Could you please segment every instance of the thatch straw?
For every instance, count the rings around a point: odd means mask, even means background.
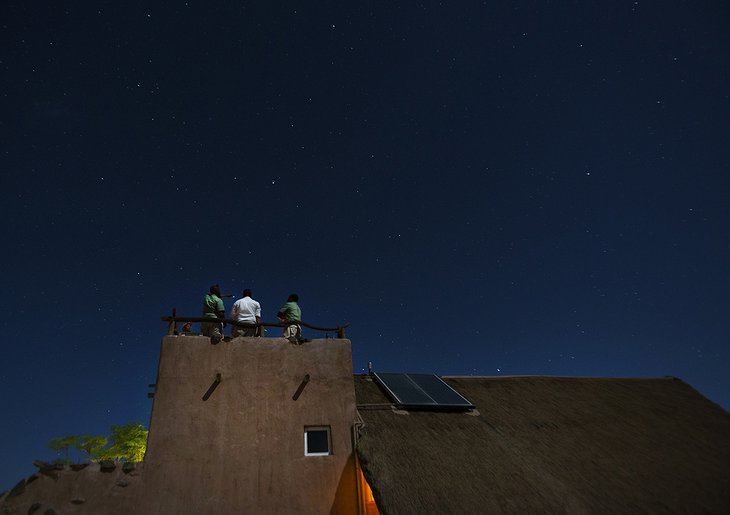
[[[479,414],[412,411],[405,415],[386,409],[373,409],[373,405],[390,401],[367,376],[355,376],[357,402],[372,407],[359,410],[365,425],[361,428],[357,453],[381,513],[394,514],[452,513],[579,514],[730,513],[730,414],[678,379],[614,379],[530,377],[493,378],[445,378],[446,382],[476,405]]]

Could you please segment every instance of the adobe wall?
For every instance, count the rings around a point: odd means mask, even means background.
[[[0,515],[24,515],[32,513],[39,515],[47,513],[66,514],[90,514],[123,515],[132,513],[135,500],[142,488],[141,475],[141,464],[125,464],[105,461],[103,466],[98,463],[69,467],[56,468],[50,465],[18,483],[14,488],[0,497]]]
[[[351,431],[356,416],[350,341],[342,339],[322,339],[295,345],[282,338],[238,338],[212,345],[210,339],[202,336],[167,336],[163,340],[147,450],[142,477],[144,485],[137,503],[138,513],[309,513],[354,513],[356,506]],[[304,457],[304,426],[331,426],[332,456]],[[311,377],[296,401],[292,398],[307,374]],[[203,400],[217,375],[221,374],[221,381],[207,399]]]

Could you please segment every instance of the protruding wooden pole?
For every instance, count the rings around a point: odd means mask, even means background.
[[[208,400],[214,391],[220,383],[222,380],[221,373],[216,373],[215,379],[209,388],[203,396],[202,399],[204,401]]]
[[[293,396],[292,398],[295,402],[297,400],[306,386],[310,379],[310,375],[306,373],[303,380],[300,384],[297,390]]]
[[[177,325],[175,320],[176,314],[176,308],[172,308],[172,317],[168,325],[168,335],[172,335],[176,334]]]

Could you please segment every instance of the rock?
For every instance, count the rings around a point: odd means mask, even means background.
[[[123,465],[122,469],[125,474],[127,474],[130,472],[134,471],[136,468],[136,463],[132,462],[125,462]]]
[[[123,487],[123,488],[128,486],[129,484],[129,482],[125,480],[121,479],[123,480],[119,480],[116,484],[118,486]]]
[[[63,470],[63,465],[45,462],[40,460],[35,460],[31,463],[38,468],[40,473],[54,479],[58,478],[57,470]]]
[[[58,515],[58,513],[52,508],[48,508],[44,513],[44,515]]]
[[[104,460],[100,462],[100,471],[102,472],[109,473],[116,469],[116,463],[112,460]]]
[[[83,463],[79,464],[74,464],[70,465],[71,470],[75,471],[79,471],[84,469],[85,468],[90,464],[88,463]]]
[[[86,502],[85,498],[79,497],[72,499],[71,502],[73,504],[79,505],[84,503]]]
[[[37,511],[42,505],[40,502],[34,502],[30,507],[27,512],[28,515],[31,515]]]
[[[31,463],[42,471],[46,470],[50,470],[54,469],[54,465],[40,460],[35,460]]]

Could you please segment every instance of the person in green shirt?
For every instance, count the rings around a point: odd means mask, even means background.
[[[218,319],[225,319],[225,310],[220,291],[219,285],[214,285],[210,287],[210,293],[205,296],[203,302],[203,317]],[[219,322],[201,322],[203,336],[210,336],[213,342],[218,343],[223,337],[223,323]]]
[[[288,298],[287,301],[279,311],[277,317],[282,323],[287,322],[301,322],[301,310],[298,304],[299,296],[295,293],[291,293]],[[298,343],[301,339],[301,326],[298,324],[289,324],[284,329],[283,337],[288,339],[293,343]]]

